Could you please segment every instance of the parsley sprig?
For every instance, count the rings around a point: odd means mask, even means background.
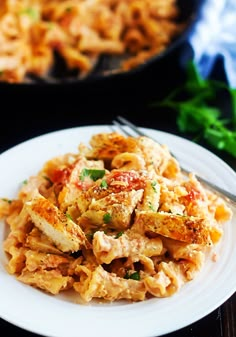
[[[125,275],[124,278],[127,279],[132,279],[138,281],[140,280],[140,273],[137,271],[128,270]]]
[[[197,142],[204,141],[214,148],[227,152],[236,158],[236,88],[232,88],[227,84],[221,81],[210,79],[203,79],[199,73],[194,62],[191,61],[187,66],[186,76],[186,80],[183,86],[181,86],[174,90],[161,101],[152,103],[152,106],[157,107],[165,107],[176,110],[178,112],[176,121],[178,128],[181,133],[187,133],[193,135],[193,140]],[[229,117],[225,118],[221,109],[217,104],[217,99],[222,93],[226,93],[230,103]]]
[[[105,173],[105,170],[103,169],[93,169],[83,168],[79,177],[81,181],[84,181],[86,177],[90,177],[93,181],[95,181],[104,177]]]

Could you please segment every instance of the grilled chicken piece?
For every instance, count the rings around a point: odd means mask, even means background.
[[[91,139],[90,144],[92,148],[85,151],[86,158],[100,159],[108,161],[112,161],[117,156],[119,156],[121,153],[123,157],[125,153],[130,155],[137,154],[139,157],[139,165],[142,161],[142,165],[147,168],[150,166],[154,167],[156,173],[162,175],[170,177],[176,177],[180,171],[179,165],[175,159],[171,155],[167,146],[160,144],[145,136],[137,137],[138,138],[124,136],[116,132],[107,133],[98,134],[94,135]],[[118,166],[114,165],[114,167],[120,167],[118,164]]]
[[[217,234],[221,235],[220,229],[213,227],[204,219],[191,216],[186,216],[168,213],[160,212],[147,212],[143,211],[138,213],[135,220],[135,226],[142,228],[146,231],[150,231],[173,239],[189,243],[192,243],[204,245],[212,245],[212,240],[211,236],[215,235],[215,232],[220,232]]]
[[[137,144],[136,139],[131,137],[126,137],[120,134],[115,132],[109,133],[103,133],[97,134],[91,137],[90,144],[92,148],[87,150],[86,155],[87,158],[92,158],[106,160],[111,160],[117,155],[124,152],[128,152],[139,153],[141,152]]]
[[[36,227],[33,227],[32,231],[28,234],[26,239],[25,246],[30,249],[39,252],[55,254],[63,254],[54,244],[51,239]]]
[[[147,173],[144,171],[139,171],[129,170],[131,171],[115,170],[107,174],[101,179],[96,180],[92,186],[88,190],[84,190],[76,199],[76,208],[80,211],[81,215],[88,210],[90,204],[95,201],[103,199],[108,200],[104,198],[108,197],[108,199],[114,197],[109,197],[121,192],[127,192],[141,190],[145,188],[148,177]],[[118,195],[117,198],[121,198]],[[124,195],[123,199],[126,197]]]
[[[97,200],[92,200],[87,211],[83,213],[80,219],[80,223],[84,223],[96,225],[103,225],[111,226],[119,230],[125,229],[129,227],[131,219],[132,214],[137,204],[142,200],[143,190],[122,191],[118,193],[113,193],[101,199]]]
[[[82,245],[88,247],[89,244],[86,237],[84,233],[81,229],[79,225],[75,224],[72,220],[63,213],[53,204],[48,200],[39,194],[31,200],[26,202],[26,208],[32,220],[36,227],[37,227],[48,236],[61,251],[66,252],[75,252],[81,249]]]
[[[68,180],[59,195],[59,202],[61,211],[65,211],[68,207],[73,204],[75,199],[79,197],[84,191],[94,184],[94,181],[89,175],[85,176],[80,176],[83,174],[83,170],[87,170],[86,169],[94,171],[100,170],[104,171],[104,166],[102,161],[87,160],[83,157],[81,157],[74,166],[70,173]]]

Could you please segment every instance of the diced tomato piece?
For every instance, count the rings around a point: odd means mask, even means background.
[[[185,199],[189,202],[196,200],[202,199],[201,198],[201,193],[199,191],[192,188],[192,189],[188,191],[188,193],[185,197]]]
[[[139,174],[138,172],[132,171],[117,171],[119,170],[112,172],[107,178],[107,183],[109,186],[109,188],[115,188],[117,193],[117,191],[121,190],[119,191],[126,190],[124,191],[136,190],[141,189],[145,187],[145,181],[144,177]]]
[[[55,183],[62,183],[60,184],[65,185],[67,183],[71,173],[71,169],[65,168],[61,169],[58,169],[54,170],[53,174],[51,178],[52,182]]]

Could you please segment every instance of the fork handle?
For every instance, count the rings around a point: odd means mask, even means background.
[[[233,206],[236,207],[236,195],[231,193],[228,191],[201,177],[197,175],[195,175],[197,179],[209,189],[215,193],[217,193],[220,197]],[[121,116],[117,116],[117,119],[122,123],[127,126],[139,135],[148,137],[154,140],[154,141],[158,141],[155,139],[147,135],[143,132],[135,125],[131,122],[125,118]],[[191,172],[185,168],[181,165],[181,169],[183,173],[188,174]],[[176,156],[171,152],[170,152],[173,157],[176,158]],[[128,133],[126,129],[125,131],[126,135]],[[121,127],[121,124],[119,124],[119,127]]]

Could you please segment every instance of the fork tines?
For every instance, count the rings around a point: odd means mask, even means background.
[[[120,130],[127,136],[131,136],[131,137],[134,135],[132,134],[126,129],[124,125],[123,125],[119,122],[115,120],[114,121],[113,119],[112,124],[118,128]]]
[[[130,136],[135,136],[139,135],[140,136],[147,136],[146,134],[141,131],[138,127],[125,118],[121,116],[117,116],[116,119],[115,119],[112,121],[113,125],[117,126],[125,135]],[[131,129],[134,133],[134,134],[130,132]]]
[[[118,116],[112,121],[113,125],[114,125],[126,135],[129,136],[134,136],[130,131],[131,129],[135,134],[135,136],[139,135],[139,136],[143,136],[148,137],[158,143],[157,139],[152,138],[154,137],[149,136],[142,131],[135,125],[131,122],[125,118],[121,116]],[[195,174],[198,180],[207,187],[211,190],[216,193],[220,196],[227,202],[231,203],[235,208],[236,206],[236,195],[218,186],[211,182],[196,174]],[[185,167],[181,164],[181,169],[183,173],[188,175],[191,171]],[[173,153],[174,152],[170,152],[172,156],[178,160],[180,164],[180,162]]]

